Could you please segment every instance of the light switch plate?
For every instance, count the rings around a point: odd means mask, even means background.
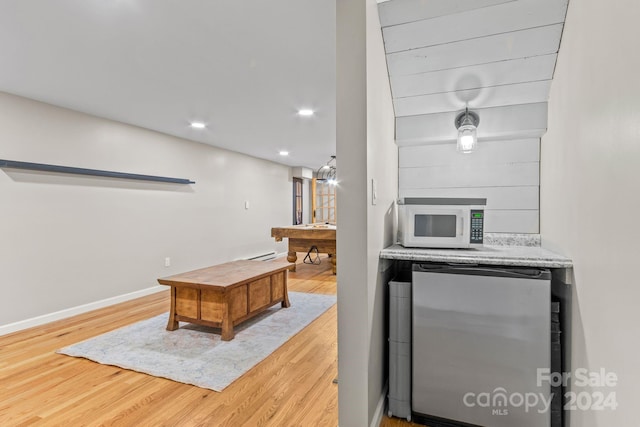
[[[377,203],[377,181],[374,179],[372,179],[372,195],[371,199],[372,205],[376,205]]]

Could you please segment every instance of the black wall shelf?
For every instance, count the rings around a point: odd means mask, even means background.
[[[195,182],[188,179],[136,174],[100,170],[81,168],[53,165],[6,160],[0,159],[0,168],[8,168],[28,170],[72,174],[94,176],[135,180],[139,180],[181,184],[194,184]]]

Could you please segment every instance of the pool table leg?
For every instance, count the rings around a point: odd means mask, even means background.
[[[287,255],[287,261],[291,263],[293,263],[293,268],[292,266],[291,271],[295,272],[296,270],[296,266],[295,264],[297,260],[297,253],[294,251],[289,251]]]
[[[337,274],[337,257],[335,253],[331,255],[332,271],[334,275]]]

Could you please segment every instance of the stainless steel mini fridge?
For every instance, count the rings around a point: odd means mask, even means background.
[[[523,267],[502,267],[436,264],[431,263],[413,265],[412,332],[412,408],[414,419],[432,426],[550,427],[550,421],[550,386],[545,377],[550,368],[550,322],[551,276],[548,270]]]

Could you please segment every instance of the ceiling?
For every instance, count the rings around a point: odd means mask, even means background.
[[[219,0],[215,1],[135,0],[3,0],[0,4],[0,90],[25,97],[289,165],[319,168],[335,153],[335,1],[325,0]],[[542,135],[546,130],[546,104],[569,0],[392,0],[378,4],[396,117],[396,137],[399,145],[455,140],[454,117],[466,105],[480,113],[479,139]],[[303,107],[317,111],[313,117],[300,117],[295,113]],[[208,126],[201,130],[190,128],[190,121],[202,121]],[[291,152],[288,157],[279,156],[281,149]]]
[[[282,0],[269,2],[258,0],[175,1],[170,0],[4,0],[0,4],[0,90],[55,105],[240,152],[292,166],[320,167],[335,153],[335,2],[322,0]],[[299,117],[296,111],[308,107],[316,111],[313,117]],[[190,121],[202,121],[208,126],[203,130],[191,129]],[[289,157],[280,157],[279,150],[290,151]]]
[[[457,132],[453,124],[455,116],[466,107],[479,112],[478,139],[528,137],[540,137],[546,130],[547,111],[546,105],[554,70],[568,4],[568,0],[393,0],[378,4],[396,118],[398,144],[436,143],[455,140]]]

